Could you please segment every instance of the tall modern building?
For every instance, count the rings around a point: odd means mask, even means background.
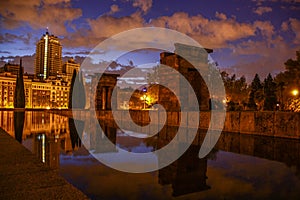
[[[48,30],[41,38],[38,42],[36,46],[36,54],[35,65],[34,72],[35,70],[35,75],[37,78],[45,80],[51,76],[57,76],[57,75],[62,73],[62,46],[59,41],[57,37],[53,35],[49,35]]]

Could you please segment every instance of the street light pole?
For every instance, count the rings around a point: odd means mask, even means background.
[[[145,111],[146,106],[145,108],[147,97],[145,93],[140,99],[144,101],[143,102],[144,106],[143,105]]]

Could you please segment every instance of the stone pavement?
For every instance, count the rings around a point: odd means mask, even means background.
[[[64,199],[88,199],[88,197],[69,183],[63,178],[57,174],[55,170],[50,168],[38,160],[32,153],[10,136],[0,127],[0,199],[3,200],[10,199],[8,200],[17,199]]]

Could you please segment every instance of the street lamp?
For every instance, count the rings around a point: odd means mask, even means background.
[[[294,95],[296,97],[299,93],[300,92],[296,89],[292,90],[293,97]]]
[[[147,95],[145,94],[139,98],[142,100],[143,100],[144,105],[144,109],[145,111],[145,106],[147,98]]]

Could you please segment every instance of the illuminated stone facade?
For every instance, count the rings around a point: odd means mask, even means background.
[[[112,106],[111,98],[112,100],[112,93],[115,86],[117,82],[117,77],[120,75],[116,74],[108,74],[104,73],[102,74],[97,74],[92,77],[92,86],[97,86],[96,89],[96,93],[94,98],[90,98],[91,100],[90,104],[92,108],[94,106],[95,106],[96,110],[110,110],[112,109],[111,104]],[[115,102],[114,105],[117,105],[117,102]],[[101,75],[101,78],[99,78],[100,76]]]
[[[159,79],[163,85],[171,86],[179,91],[179,94],[174,94],[171,90],[166,87],[159,87],[159,98],[158,102],[161,104],[169,111],[191,110],[195,109],[195,102],[191,102],[190,96],[195,93],[197,97],[199,108],[201,110],[209,110],[209,94],[208,89],[203,79],[200,74],[195,67],[202,69],[205,69],[205,67],[208,63],[208,54],[213,51],[209,49],[203,49],[196,47],[186,45],[182,44],[175,44],[175,53],[163,52],[160,55],[160,63],[171,67],[179,72],[189,83],[192,87],[193,91],[191,91],[182,84],[178,73],[168,69],[159,71]],[[179,55],[186,55],[185,57],[190,61],[197,64],[197,66],[194,66],[185,59]],[[187,102],[185,107],[179,105],[179,100]]]
[[[37,81],[28,77],[28,76],[24,75],[25,104],[25,108],[68,108],[68,101],[69,97],[70,83],[63,80],[58,80],[58,79],[42,81]],[[14,96],[15,87],[16,81],[16,75],[10,74],[12,73],[0,73],[0,108],[13,108]]]
[[[75,62],[74,59],[70,59],[65,63],[63,64],[62,69],[62,73],[67,76],[69,80],[71,80],[73,73],[74,69],[78,72],[79,72],[80,64]]]

